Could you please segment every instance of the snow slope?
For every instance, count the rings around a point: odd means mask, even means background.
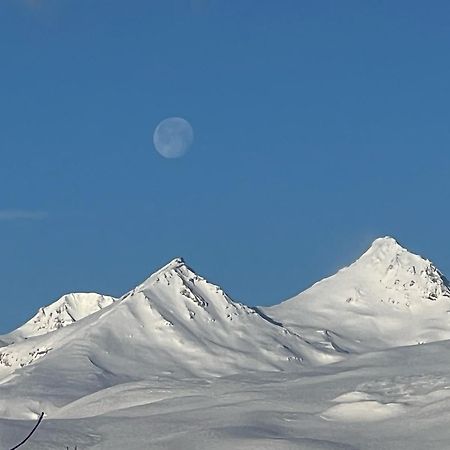
[[[58,418],[47,417],[26,448],[30,450],[57,450],[71,448],[102,450],[168,450],[265,450],[447,450],[450,446],[450,378],[448,372],[450,361],[450,346],[448,341],[417,346],[397,348],[353,357],[339,363],[313,368],[304,367],[301,372],[257,372],[210,379],[152,380],[138,384],[126,384],[103,391],[72,405],[72,409],[61,409]],[[32,421],[0,419],[0,448],[9,449],[29,432]],[[109,411],[104,410],[104,404],[113,405]]]
[[[340,351],[357,352],[450,339],[450,294],[449,283],[437,268],[428,260],[409,252],[389,236],[374,241],[370,248],[355,263],[341,270],[336,274],[319,282],[293,298],[271,308],[264,308],[265,313],[311,341],[325,348],[332,347]]]

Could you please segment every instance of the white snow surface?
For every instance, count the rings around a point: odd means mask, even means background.
[[[450,449],[450,377],[448,369],[450,362],[450,294],[447,280],[429,261],[402,248],[393,238],[376,239],[369,250],[356,262],[291,299],[272,308],[251,308],[234,301],[220,288],[195,273],[178,257],[121,298],[90,294],[70,294],[42,309],[22,327],[0,338],[0,448],[10,449],[26,435],[42,410],[47,416],[25,448],[34,449],[145,449],[281,449]]]

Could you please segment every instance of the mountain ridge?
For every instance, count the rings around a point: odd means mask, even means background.
[[[256,372],[299,372],[305,368],[343,361],[353,355],[396,347],[450,339],[450,298],[448,281],[430,261],[408,251],[391,237],[376,239],[364,254],[353,263],[288,300],[273,307],[250,307],[232,300],[220,286],[209,282],[190,268],[181,257],[174,259],[118,299],[98,294],[69,294],[41,309],[33,318],[11,333],[0,337],[0,411],[0,417],[28,418],[33,416],[35,410],[44,409],[56,417],[61,407],[71,410],[69,405],[83,397],[124,384],[163,379],[179,380],[195,378],[204,379]],[[56,380],[52,373],[62,374]]]

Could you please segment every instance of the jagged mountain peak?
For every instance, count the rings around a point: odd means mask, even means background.
[[[433,300],[440,298],[448,298],[450,295],[449,283],[443,275],[430,260],[414,253],[402,246],[393,237],[384,237],[375,240],[367,251],[352,265],[348,269],[352,272],[366,278],[378,278],[379,283],[389,289],[405,292],[411,291],[416,293],[418,298],[423,298]]]
[[[183,317],[191,319],[195,316],[202,317],[209,322],[217,320],[217,316],[230,318],[235,314],[255,314],[254,310],[240,303],[233,301],[222,288],[199,275],[185,263],[184,258],[176,258],[154,273],[142,283],[121,298],[126,301],[136,301],[140,298],[145,298],[154,310],[160,311],[166,317],[171,316],[173,320],[178,319],[173,314]]]
[[[125,294],[125,298],[131,293],[139,292],[146,289],[150,286],[152,286],[156,283],[165,282],[170,285],[170,280],[175,278],[186,279],[201,279],[201,277],[194,272],[185,262],[183,258],[177,257],[153,273],[146,279],[129,293]]]
[[[180,297],[187,298],[204,307],[208,306],[209,302],[237,305],[247,308],[240,304],[233,301],[224,291],[221,287],[209,281],[198,274],[186,264],[183,258],[176,258],[154,273],[142,283],[121,298],[124,299],[134,296],[139,293],[143,293],[151,299],[155,300],[159,293],[164,295],[168,301],[174,302],[179,301]]]
[[[166,272],[178,269],[185,267],[187,268],[184,258],[180,257],[177,257],[173,259],[168,263],[155,272],[153,275],[155,275]]]

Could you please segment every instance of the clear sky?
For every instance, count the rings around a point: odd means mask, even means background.
[[[449,224],[450,220],[450,2],[407,0],[282,0],[89,0],[0,0],[0,332],[11,330],[33,315],[36,309],[71,291],[95,291],[119,296],[171,259],[180,255],[199,273],[222,286],[235,299],[251,305],[276,304],[355,259],[379,235],[393,235],[403,244],[433,260],[444,273],[450,274]],[[190,151],[180,159],[164,159],[153,149],[152,132],[162,118],[181,116],[191,123],[196,137]]]

